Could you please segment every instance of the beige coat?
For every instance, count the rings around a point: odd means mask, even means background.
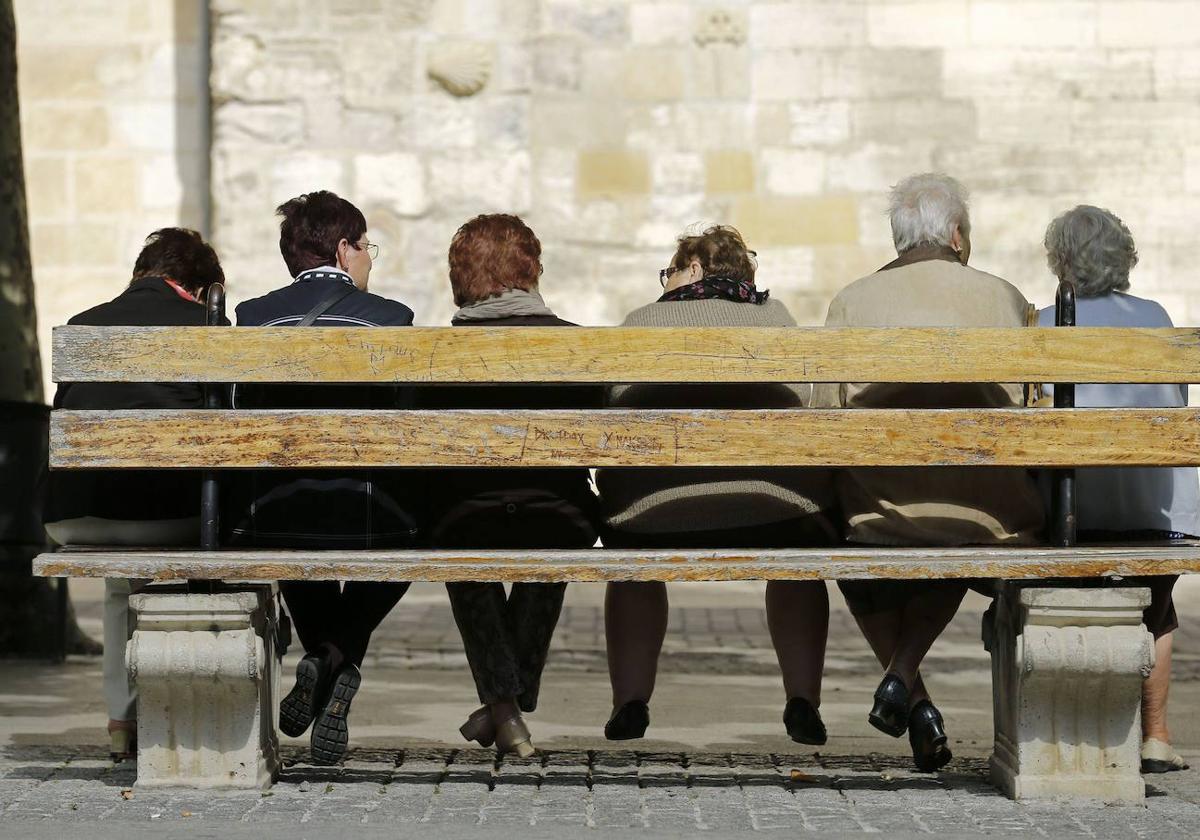
[[[1043,525],[1044,514],[1040,496],[1029,470],[1013,468],[930,468],[847,469],[838,473],[836,486],[850,541],[878,545],[954,545],[1038,542]],[[1018,289],[998,277],[961,265],[949,249],[924,249],[910,253],[886,267],[845,287],[831,302],[826,327],[1024,327],[1029,306]],[[813,407],[1005,407],[1022,405],[1021,385],[968,384],[960,385],[845,383],[814,388]]]

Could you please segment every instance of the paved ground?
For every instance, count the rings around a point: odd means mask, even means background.
[[[107,761],[97,660],[77,659],[60,666],[0,662],[0,838],[285,837],[390,836],[455,837],[680,836],[704,832],[723,837],[774,831],[844,836],[883,832],[893,836],[1200,837],[1200,776],[1191,771],[1152,778],[1145,809],[1015,805],[997,794],[985,781],[991,727],[989,666],[978,639],[982,599],[970,600],[931,655],[927,672],[935,698],[946,715],[956,759],[941,775],[911,772],[906,739],[892,740],[869,728],[864,717],[879,674],[845,609],[834,609],[823,711],[832,738],[820,752],[801,750],[781,732],[782,695],[755,584],[692,584],[672,587],[673,614],[649,735],[631,751],[605,741],[599,732],[609,708],[598,586],[573,586],[546,676],[541,708],[530,720],[543,755],[533,761],[497,760],[490,751],[466,748],[455,730],[476,702],[441,587],[416,587],[379,632],[352,720],[353,750],[343,767],[329,769],[305,764],[304,741],[287,741],[283,778],[270,793],[194,795],[131,790],[135,770]],[[1192,764],[1200,766],[1200,724],[1191,712],[1200,700],[1200,634],[1186,627],[1186,616],[1200,610],[1200,586],[1188,585],[1179,598],[1184,616],[1172,700],[1172,724],[1177,745]],[[77,582],[73,593],[86,627],[99,631],[98,589],[90,582]]]

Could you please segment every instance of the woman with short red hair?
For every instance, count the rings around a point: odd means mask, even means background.
[[[466,739],[526,757],[536,752],[521,713],[534,711],[550,641],[562,606],[565,584],[515,583],[507,595],[502,584],[493,582],[463,582],[446,584],[482,706],[471,715],[460,731]],[[585,548],[594,545],[597,535],[593,520],[594,498],[587,469],[516,469],[449,470],[429,484],[433,489],[430,537],[433,547],[470,549]],[[452,319],[453,326],[575,326],[559,318],[546,306],[539,293],[541,244],[531,229],[516,215],[481,215],[464,224],[453,237],[449,251],[449,275],[455,304],[460,307]],[[458,386],[434,389],[421,401],[425,407],[471,409],[591,408],[603,405],[603,391],[597,387],[523,386]]]

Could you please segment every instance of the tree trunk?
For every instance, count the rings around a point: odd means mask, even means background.
[[[46,546],[41,521],[41,502],[46,466],[48,414],[44,399],[29,244],[17,91],[16,31],[12,0],[0,0],[0,476],[0,654],[59,658],[67,652],[95,652],[96,645],[79,632],[66,595],[66,580],[56,583],[31,576],[31,559]]]

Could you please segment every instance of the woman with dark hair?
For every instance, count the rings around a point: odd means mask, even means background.
[[[47,534],[57,544],[152,545],[196,545],[199,541],[200,475],[185,471],[54,471],[50,473],[50,493],[45,517]],[[166,227],[150,234],[137,258],[129,285],[113,300],[74,316],[68,324],[96,326],[203,326],[207,320],[203,302],[211,285],[225,281],[215,250],[194,230]],[[119,760],[136,756],[136,694],[126,672],[124,653],[131,629],[127,598],[143,582],[124,579],[105,580],[103,677],[113,758]],[[201,385],[185,384],[77,382],[60,384],[54,399],[54,409],[203,408],[204,400]]]
[[[1110,211],[1083,204],[1058,216],[1048,226],[1044,240],[1049,268],[1059,280],[1073,283],[1077,293],[1076,324],[1091,327],[1172,327],[1172,320],[1160,303],[1129,294],[1129,274],[1139,261],[1134,239],[1128,227]],[[1076,514],[1080,541],[1087,543],[1195,538],[1200,532],[1200,481],[1195,468],[1124,467],[1120,468],[1083,468],[1076,471]],[[1177,575],[1128,578],[1123,585],[1148,586],[1152,601],[1144,613],[1144,624],[1155,640],[1155,665],[1142,687],[1142,773],[1158,773],[1187,769],[1184,759],[1172,748],[1167,723],[1167,709],[1174,631],[1179,627],[1172,594]],[[1180,407],[1188,405],[1186,385],[1077,384],[1074,404],[1078,407]],[[1054,306],[1040,311],[1040,326],[1055,325]]]
[[[228,483],[228,542],[234,546],[306,549],[403,547],[413,545],[418,531],[410,483],[396,471],[272,471],[268,474],[250,473]],[[237,306],[237,326],[409,326],[414,314],[406,305],[366,291],[378,247],[367,239],[367,222],[358,207],[329,191],[316,191],[293,198],[280,206],[280,250],[291,279],[287,285]],[[280,588],[306,654],[297,667],[295,684],[280,704],[280,730],[295,738],[311,728],[311,750],[314,763],[335,764],[348,749],[348,719],[351,703],[361,685],[363,663],[372,633],[406,592],[408,583],[322,580],[280,581]],[[408,408],[410,393],[392,386],[328,385],[238,386],[234,392],[234,407],[285,408]]]
[[[839,536],[826,515],[833,496],[827,471],[750,467],[711,469],[603,469],[596,472],[605,524],[604,545],[611,547],[640,548],[734,547],[759,548],[833,544]],[[680,237],[669,267],[659,272],[663,291],[657,301],[630,312],[622,326],[683,327],[795,327],[795,322],[785,306],[755,287],[756,257],[733,227],[715,226],[698,235]],[[605,624],[614,711],[604,731],[610,741],[642,737],[649,722],[648,707],[667,626],[668,594],[663,582],[614,582],[607,585]],[[783,722],[790,737],[799,743],[824,744],[827,736],[818,711],[828,619],[827,589],[822,581],[770,581],[766,589],[766,613],[787,696]],[[635,385],[612,388],[608,405],[641,408],[781,408],[807,405],[811,387],[776,384],[713,385]]]
[[[566,584],[514,583],[506,596],[502,583],[462,582],[446,584],[482,706],[471,714],[460,730],[464,738],[526,757],[536,752],[522,714],[536,709],[542,673],[563,600]],[[585,548],[594,545],[597,536],[592,520],[594,501],[587,469],[498,469],[449,471],[439,475],[432,486],[431,543],[436,548]],[[539,295],[541,245],[534,233],[516,215],[481,215],[464,224],[453,237],[449,251],[449,276],[455,303],[460,307],[452,319],[453,326],[575,326],[555,316]],[[531,386],[458,386],[433,390],[421,399],[423,407],[473,409],[599,408],[603,395],[597,387]]]

